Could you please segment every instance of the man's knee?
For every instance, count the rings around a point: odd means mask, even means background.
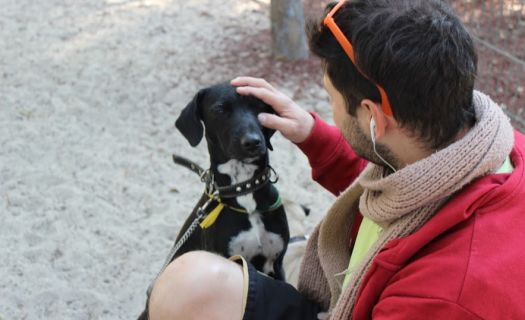
[[[176,319],[183,315],[194,314],[193,312],[210,312],[217,307],[216,304],[226,291],[237,298],[232,301],[226,302],[235,305],[242,301],[242,285],[243,279],[241,268],[232,262],[222,257],[203,251],[194,251],[185,254],[173,261],[159,277],[152,291],[149,304],[150,308],[150,319]]]

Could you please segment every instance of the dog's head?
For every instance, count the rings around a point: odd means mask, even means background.
[[[237,93],[234,87],[229,84],[223,83],[200,90],[183,110],[175,123],[177,128],[189,142],[192,147],[198,145],[205,133],[210,151],[219,152],[226,158],[241,160],[258,158],[266,154],[267,149],[273,150],[269,140],[275,131],[262,127],[257,118],[260,112],[275,113],[271,107],[258,99],[250,96],[242,96]]]

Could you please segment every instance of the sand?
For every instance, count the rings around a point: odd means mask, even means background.
[[[200,195],[202,186],[194,174],[172,163],[171,154],[178,151],[204,166],[208,165],[205,144],[192,149],[172,125],[180,111],[200,88],[247,73],[254,76],[268,76],[268,65],[279,70],[281,62],[271,62],[269,42],[257,42],[258,47],[246,53],[239,44],[269,34],[268,1],[156,0],[143,1],[103,0],[78,1],[66,0],[0,0],[0,216],[0,257],[0,319],[133,319],[143,307],[146,288],[161,266],[178,230]],[[312,222],[318,220],[334,198],[312,181],[307,160],[293,144],[276,134],[272,141],[275,148],[270,161],[281,176],[277,186],[285,198],[307,205],[312,211]],[[317,110],[326,120],[330,117],[326,95],[319,84],[319,76],[289,74],[272,79],[274,84],[291,96],[307,110]]]

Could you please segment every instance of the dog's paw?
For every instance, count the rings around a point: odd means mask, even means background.
[[[327,312],[320,312],[319,314],[318,312],[317,318],[318,316],[318,320],[328,320],[330,316],[331,315]]]

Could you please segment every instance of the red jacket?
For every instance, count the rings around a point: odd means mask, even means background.
[[[376,257],[362,284],[353,313],[353,319],[525,319],[525,172],[524,168],[525,136],[515,131],[515,144],[510,156],[515,170],[510,174],[495,174],[479,178],[464,188],[449,200],[432,219],[412,235],[390,241]],[[336,195],[345,189],[359,174],[366,164],[365,160],[359,158],[345,141],[338,129],[323,122],[315,115],[316,123],[310,138],[298,145],[308,157],[312,168],[312,175],[315,180]],[[355,240],[358,227],[356,223],[352,233]]]

